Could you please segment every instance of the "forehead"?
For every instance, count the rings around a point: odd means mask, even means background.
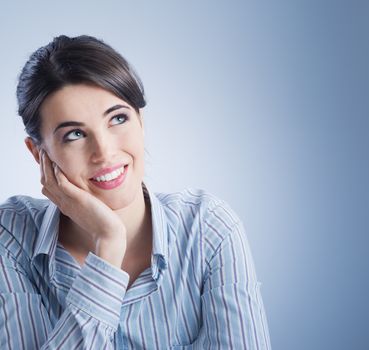
[[[86,84],[78,84],[74,85],[67,85],[48,96],[41,105],[40,114],[46,119],[53,118],[70,118],[83,117],[83,115],[91,115],[91,113],[102,115],[106,110],[114,104],[118,103],[132,109],[130,105],[123,100],[112,93],[100,87]]]

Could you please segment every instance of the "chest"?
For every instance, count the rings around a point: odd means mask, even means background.
[[[125,256],[121,265],[121,269],[129,274],[130,277],[127,289],[132,285],[142,272],[151,266],[151,259],[152,247],[151,240],[149,240],[132,250],[133,249],[128,250],[128,248]],[[87,256],[89,252],[89,249],[85,248],[84,249],[79,245],[71,242],[71,240],[66,239],[65,230],[61,229],[59,231],[58,244],[64,249],[79,266],[82,267]]]
[[[187,345],[190,350],[191,345],[200,334],[202,323],[201,318],[202,314],[200,290],[196,284],[196,280],[189,274],[182,276],[178,264],[169,265],[168,269],[163,271],[163,276],[159,288],[154,280],[140,274],[140,268],[132,268],[127,262],[127,267],[122,266],[130,275],[129,287],[137,279],[137,287],[129,288],[123,301],[118,330],[114,336],[114,342],[115,348],[134,349],[158,349],[183,348]],[[57,280],[61,287],[57,289],[58,299],[63,308],[57,307],[53,319],[53,325],[61,317],[59,310],[63,311],[66,307],[65,300],[67,295],[64,286],[70,286],[78,274],[78,270],[72,275],[66,269],[58,267]],[[66,253],[59,249],[59,256]],[[54,300],[50,305],[59,305]],[[140,267],[144,269],[145,264]]]
[[[147,250],[142,251],[142,254],[136,254],[136,256],[130,256],[126,255],[123,260],[121,267],[122,270],[128,273],[130,277],[127,289],[131,288],[130,287],[143,271],[144,271],[151,266],[151,251]],[[64,243],[59,242],[63,249],[81,266],[83,265],[88,253],[80,251],[74,247]]]

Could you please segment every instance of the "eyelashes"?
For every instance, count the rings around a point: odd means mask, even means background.
[[[75,129],[67,133],[63,136],[63,142],[69,142],[77,140],[83,136],[84,136],[84,132],[83,131],[79,129]]]
[[[122,124],[128,119],[128,116],[125,114],[119,114],[114,116],[110,119],[111,120],[109,121],[118,120],[118,122],[113,124],[113,125],[117,125]],[[118,119],[119,117],[119,121]]]
[[[64,135],[62,139],[63,143],[66,143],[78,140],[86,136],[86,134],[83,130],[79,129],[74,129],[64,134]],[[112,116],[109,122],[109,126],[118,126],[124,124],[129,118],[126,114],[122,113]]]

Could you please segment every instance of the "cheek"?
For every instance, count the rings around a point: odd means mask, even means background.
[[[123,137],[117,139],[117,147],[127,153],[130,154],[132,158],[134,158],[136,162],[141,158],[143,158],[144,154],[144,140],[141,132],[135,132],[133,133],[127,134]]]
[[[80,180],[84,166],[84,159],[79,152],[73,151],[75,152],[59,152],[55,154],[55,161],[65,175],[68,179],[68,180],[77,185]]]

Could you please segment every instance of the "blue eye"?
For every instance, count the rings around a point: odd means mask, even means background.
[[[83,137],[84,135],[83,131],[76,129],[77,130],[73,130],[64,135],[63,140],[64,142],[68,142],[72,141],[77,140]]]
[[[117,125],[122,124],[129,118],[124,114],[118,114],[120,115],[113,116],[111,119],[112,125]]]

